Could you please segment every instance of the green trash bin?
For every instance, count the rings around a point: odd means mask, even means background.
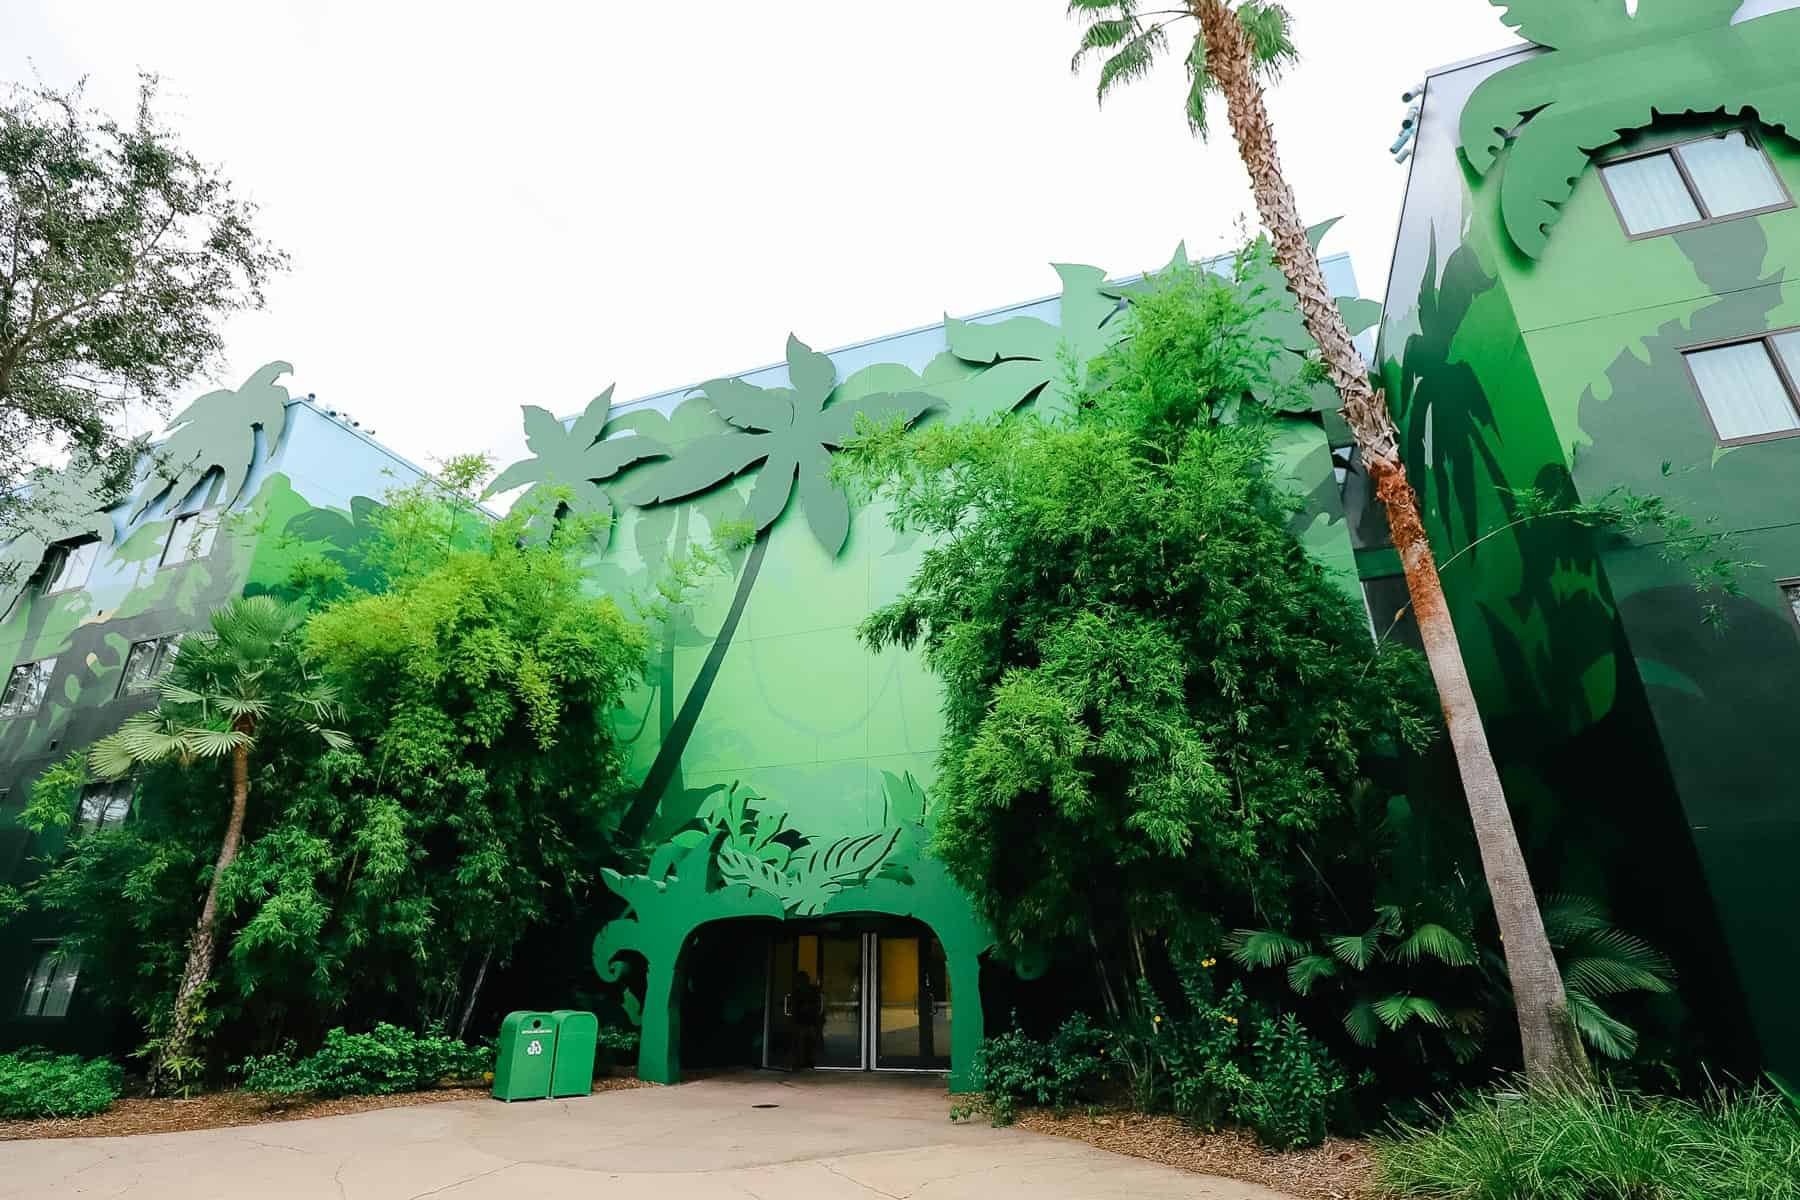
[[[544,1012],[514,1011],[504,1018],[499,1039],[492,1096],[505,1101],[546,1098],[550,1095],[557,1032],[553,1014]]]
[[[551,1087],[551,1097],[585,1096],[591,1093],[594,1078],[598,1035],[598,1021],[595,1013],[573,1010],[557,1010],[551,1014],[555,1026],[556,1038]]]

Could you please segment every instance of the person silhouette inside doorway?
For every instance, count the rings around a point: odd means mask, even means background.
[[[788,1010],[794,1025],[793,1050],[791,1066],[793,1070],[809,1070],[815,1068],[823,1035],[824,1005],[822,992],[805,970],[796,973],[793,989],[788,996]]]

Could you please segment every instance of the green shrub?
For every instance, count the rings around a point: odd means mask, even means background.
[[[1016,1027],[983,1043],[976,1055],[975,1073],[982,1089],[982,1101],[953,1109],[953,1118],[971,1115],[979,1108],[989,1113],[995,1125],[1011,1124],[1020,1104],[1047,1106],[1064,1113],[1105,1079],[1108,1067],[1107,1032],[1094,1024],[1085,1014],[1077,1013],[1068,1018],[1048,1042],[1037,1041]]]
[[[36,1118],[93,1116],[106,1110],[119,1096],[123,1075],[122,1067],[104,1058],[85,1059],[74,1055],[55,1055],[43,1050],[27,1049],[0,1056],[0,1118]]]
[[[1325,1138],[1328,1109],[1345,1087],[1345,1078],[1323,1045],[1306,1031],[1293,1014],[1260,1023],[1252,1051],[1252,1091],[1238,1114],[1252,1126],[1261,1142],[1277,1150],[1316,1145]]]
[[[1403,1126],[1397,1135],[1377,1142],[1378,1184],[1388,1196],[1465,1200],[1587,1200],[1602,1197],[1624,1200],[1793,1200],[1800,1195],[1800,1128],[1777,1093],[1761,1088],[1730,1094],[1719,1090],[1700,1101],[1643,1095],[1605,1084],[1590,1088],[1484,1092],[1450,1109],[1432,1126]]]
[[[247,1059],[235,1068],[247,1090],[283,1093],[312,1093],[324,1096],[377,1095],[429,1089],[445,1081],[474,1079],[493,1069],[494,1051],[488,1047],[472,1046],[436,1031],[419,1034],[382,1022],[367,1033],[350,1033],[340,1027],[329,1031],[320,1050],[298,1059],[291,1043],[284,1052]]]

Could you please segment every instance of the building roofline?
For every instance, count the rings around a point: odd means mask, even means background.
[[[947,313],[943,319],[898,331],[845,344],[822,352],[829,357],[915,336],[942,327],[948,320],[979,321],[1035,307],[1060,298],[1059,292],[976,312],[956,319]],[[655,401],[688,395],[703,386],[708,380],[695,382],[642,395],[616,404],[611,411],[616,416]],[[787,366],[784,360],[713,378],[740,378]],[[1151,272],[1137,272],[1106,280],[1112,284],[1128,284],[1143,278]],[[1351,258],[1347,251],[1321,257],[1321,265]],[[1213,256],[1199,261],[1199,265],[1206,266],[1229,259],[1231,254]],[[560,418],[565,424],[580,414],[570,414]]]

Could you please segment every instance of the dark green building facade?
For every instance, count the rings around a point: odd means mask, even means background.
[[[1800,1021],[1794,1017],[1800,941],[1800,806],[1791,761],[1800,718],[1789,695],[1800,664],[1800,462],[1800,260],[1800,146],[1784,130],[1796,107],[1800,12],[1713,2],[1650,5],[1635,19],[1600,6],[1512,4],[1507,19],[1540,44],[1434,72],[1425,88],[1376,363],[1428,515],[1452,608],[1535,875],[1545,889],[1605,894],[1674,952],[1698,1033],[1727,1058],[1800,1072]],[[1568,504],[1599,501],[1619,489],[1665,500],[1693,525],[1618,536],[1553,517],[1521,523],[1530,489]],[[1394,563],[1378,518],[1358,521],[1359,567],[1374,592],[1392,598]],[[1718,562],[1735,585],[1697,589]]]

